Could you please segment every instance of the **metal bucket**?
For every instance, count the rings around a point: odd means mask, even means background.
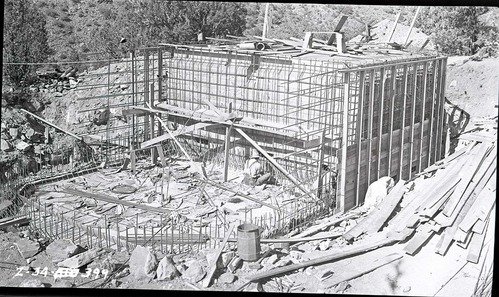
[[[260,255],[260,234],[258,226],[251,224],[242,224],[237,227],[237,242],[239,258],[245,261],[255,261],[259,259]]]

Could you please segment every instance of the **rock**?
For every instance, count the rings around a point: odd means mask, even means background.
[[[291,250],[293,251],[290,251],[289,255],[293,258],[297,260],[300,260],[302,256],[302,252],[295,250]]]
[[[234,273],[242,262],[242,260],[238,257],[237,256],[231,260],[227,268],[228,268],[228,270]]]
[[[27,143],[23,141],[21,141],[17,143],[16,148],[21,151],[24,152],[28,151],[32,146],[32,145]]]
[[[326,240],[321,242],[320,241],[319,248],[322,251],[328,250],[329,249],[331,244],[331,240],[329,239]]]
[[[175,265],[175,266],[180,273],[181,274],[182,274],[187,270],[187,266],[186,265],[182,263],[182,264]]]
[[[182,278],[194,283],[196,283],[200,281],[205,277],[206,273],[202,266],[196,261],[193,261],[191,265],[186,269],[182,275]]]
[[[51,243],[47,246],[46,251],[47,255],[51,258],[52,262],[57,263],[67,259],[77,254],[78,248],[74,243],[69,240],[65,239],[59,239]]]
[[[407,286],[403,288],[403,292],[406,293],[410,291],[411,291],[411,286]]]
[[[101,271],[105,269],[106,270],[107,270],[109,274],[115,271],[115,265],[112,260],[112,256],[110,254],[105,257],[100,258],[96,259],[87,266],[87,268],[93,269],[97,268]]]
[[[260,263],[254,262],[252,263],[248,263],[247,266],[249,269],[257,270],[262,268],[262,265]]]
[[[23,288],[30,287],[45,287],[45,286],[41,281],[40,279],[36,278],[29,278],[25,280],[18,286],[21,287],[25,287]]]
[[[71,257],[63,261],[58,263],[57,266],[62,267],[75,268],[79,268],[90,263],[95,259],[100,256],[103,252],[101,248],[95,248]]]
[[[9,133],[12,139],[16,139],[19,135],[19,131],[18,128],[10,128],[9,131]]]
[[[0,135],[0,139],[9,140],[11,139],[10,134],[6,132],[1,132]]]
[[[348,226],[352,228],[357,224],[357,221],[353,219],[349,219],[351,220],[348,220]]]
[[[277,263],[278,259],[279,261],[277,254],[274,254],[270,256],[266,262],[268,264],[272,265],[276,263]]]
[[[337,285],[335,289],[335,293],[341,293],[345,291],[346,290],[352,286],[346,281],[344,281],[342,282]]]
[[[121,90],[125,90],[129,88],[129,86],[127,85],[120,85]]]
[[[43,154],[44,152],[44,150],[41,145],[38,145],[34,146],[34,153],[37,154]]]
[[[13,146],[12,145],[8,140],[2,139],[0,141],[1,145],[0,143],[1,150],[5,152],[9,152],[13,150]]]
[[[234,282],[235,280],[235,275],[233,273],[229,272],[225,272],[218,278],[218,282],[225,284],[230,284]]]
[[[458,81],[454,80],[449,84],[449,87],[456,87],[457,86],[457,82]]]
[[[158,281],[159,280],[171,280],[178,276],[179,276],[179,272],[175,266],[173,261],[171,257],[169,256],[165,256],[159,263],[156,272]]]
[[[127,267],[125,268],[121,271],[116,274],[115,277],[117,279],[127,276],[130,274],[130,269]]]
[[[280,260],[276,263],[276,267],[281,267],[289,265],[293,263],[289,258],[284,258]]]
[[[71,282],[67,280],[64,280],[57,278],[55,282],[52,286],[52,287],[61,288],[70,288],[74,287],[74,284]]]
[[[143,279],[153,279],[156,275],[156,271],[158,262],[150,247],[143,247],[138,245],[131,254],[129,263],[130,267],[130,271],[134,278],[138,280]]]
[[[233,251],[231,251],[229,252],[223,253],[221,256],[222,261],[222,265],[224,268],[227,267],[232,260],[236,255],[237,254]]]
[[[69,81],[70,87],[71,89],[76,88],[76,87],[78,83],[74,78],[70,78]]]
[[[40,244],[37,242],[26,239],[20,239],[19,241],[15,243],[15,244],[17,248],[21,254],[25,259],[30,258],[37,254],[39,252],[40,248]]]
[[[335,273],[329,269],[326,269],[322,271],[317,275],[321,281],[322,281],[330,277]]]

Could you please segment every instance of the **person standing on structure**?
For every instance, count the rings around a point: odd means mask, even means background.
[[[271,176],[270,172],[265,174],[262,166],[259,161],[260,157],[257,151],[253,151],[250,159],[245,162],[244,175],[243,183],[252,186],[258,186],[267,183]]]

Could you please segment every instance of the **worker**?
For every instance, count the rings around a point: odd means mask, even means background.
[[[258,186],[266,183],[270,180],[271,174],[269,173],[264,173],[262,166],[259,161],[260,156],[259,156],[258,152],[254,151],[250,157],[250,159],[245,162],[244,175],[243,183],[253,186]]]

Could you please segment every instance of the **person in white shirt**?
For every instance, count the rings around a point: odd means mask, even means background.
[[[270,173],[265,173],[262,166],[259,161],[260,156],[257,151],[253,151],[252,155],[251,155],[249,160],[246,161],[244,171],[244,176],[243,183],[253,186],[258,186],[266,183],[270,179],[271,175]]]

